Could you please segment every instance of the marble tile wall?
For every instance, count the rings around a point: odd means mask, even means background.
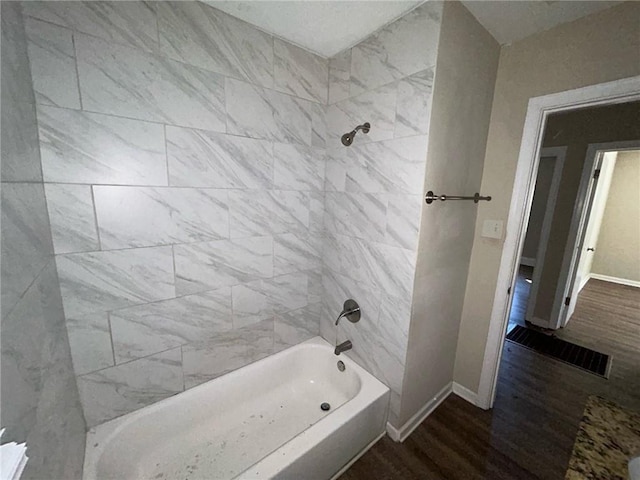
[[[73,363],[87,423],[92,426],[142,407],[240,367],[318,334],[322,292],[321,258],[324,203],[326,136],[325,112],[328,94],[329,61],[273,37],[200,2],[29,2],[24,5],[29,54],[35,92],[43,178]]]
[[[428,2],[357,45],[329,60],[329,90],[327,114],[327,153],[325,169],[325,226],[322,279],[324,290],[320,325],[323,337],[331,342],[349,339],[354,343],[352,355],[366,368],[391,388],[390,422],[398,418],[406,358],[417,253],[432,93],[442,8],[441,2]],[[337,330],[333,323],[347,297],[356,299],[362,307],[362,320],[356,325],[343,320]],[[351,147],[346,148],[340,144],[340,136],[365,122],[371,122],[370,134],[357,134]]]
[[[53,247],[41,170],[33,89],[28,61],[26,36],[19,4],[14,2],[1,2],[2,36],[1,69],[2,138],[1,201],[2,247],[0,256],[2,293],[1,312],[1,405],[0,423],[6,430],[1,441],[26,442],[28,460],[22,479],[63,478],[81,478],[86,428],[73,369],[53,251]]]

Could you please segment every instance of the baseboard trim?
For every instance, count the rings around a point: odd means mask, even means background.
[[[453,393],[457,395],[473,405],[477,407],[477,393],[474,392],[460,384],[453,382],[452,389]]]
[[[610,276],[593,273],[591,273],[590,278],[609,282],[614,283],[640,288],[640,281],[633,280]]]
[[[581,281],[581,283],[578,290],[578,293],[585,287],[588,282],[592,277],[592,274],[587,274]]]
[[[535,267],[536,263],[536,259],[535,258],[525,257],[521,257],[519,264],[531,267]]]
[[[402,442],[433,412],[449,395],[452,391],[453,381],[444,386],[440,391],[403,425],[399,429],[387,422],[387,433],[391,439],[397,442]]]
[[[332,480],[336,480],[343,474],[358,460],[370,449],[381,439],[388,433],[383,432],[371,442],[345,465],[330,479]]]

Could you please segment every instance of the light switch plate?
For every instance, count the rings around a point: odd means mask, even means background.
[[[482,233],[481,236],[487,238],[501,239],[503,235],[503,221],[499,220],[485,220],[483,223]]]

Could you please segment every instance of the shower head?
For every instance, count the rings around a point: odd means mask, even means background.
[[[341,141],[343,145],[348,146],[352,144],[355,136],[358,130],[362,130],[363,133],[367,134],[370,129],[370,123],[367,122],[358,126],[350,132],[345,134],[341,137]]]

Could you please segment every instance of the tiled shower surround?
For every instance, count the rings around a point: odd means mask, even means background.
[[[87,423],[93,426],[194,386],[321,333],[332,343],[338,336],[352,339],[356,358],[395,392],[391,420],[397,414],[406,354],[426,154],[430,101],[442,5],[427,3],[334,59],[323,59],[199,2],[26,2],[23,7],[36,102],[43,177],[72,358]],[[357,298],[363,309],[363,320],[355,326],[345,321],[337,332],[331,323],[348,297]],[[341,146],[339,136],[367,120],[373,126],[368,136],[359,132],[352,147]]]
[[[327,109],[327,158],[325,170],[325,241],[323,253],[323,309],[321,319],[322,336],[332,342],[336,339],[334,320],[345,298],[354,297],[363,310],[363,320],[356,325],[343,320],[337,334],[339,342],[350,339],[354,345],[352,355],[366,368],[392,389],[389,422],[394,423],[399,412],[408,340],[418,243],[431,104],[442,9],[442,3],[428,2],[357,45],[330,60],[329,105]],[[368,135],[359,134],[349,149],[342,146],[338,137],[366,120],[373,125]]]

